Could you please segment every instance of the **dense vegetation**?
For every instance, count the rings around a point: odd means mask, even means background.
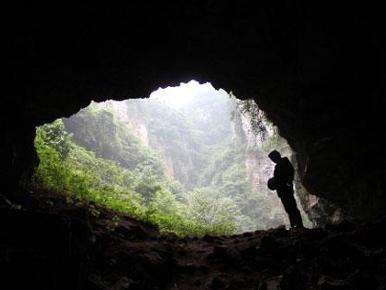
[[[262,154],[257,147],[248,145],[246,133],[243,127],[242,115],[247,111],[224,92],[220,94],[198,96],[177,111],[158,99],[138,100],[129,100],[122,102],[93,103],[69,119],[59,119],[52,123],[37,128],[35,143],[40,162],[33,179],[35,186],[52,191],[67,193],[69,202],[87,206],[93,215],[99,215],[94,204],[99,204],[119,212],[125,212],[143,221],[158,225],[162,232],[173,232],[181,236],[223,235],[276,226],[283,223],[283,217],[278,208],[273,208],[266,195],[257,192],[248,176],[246,161],[251,155]],[[267,143],[276,141],[270,136],[264,146],[272,147]]]
[[[215,203],[204,195],[202,191],[195,191],[190,195],[189,206],[176,200],[176,196],[179,191],[178,183],[169,179],[165,176],[158,176],[153,173],[152,164],[130,170],[119,165],[113,161],[98,157],[95,153],[87,150],[73,142],[68,134],[64,130],[64,122],[60,119],[50,124],[46,124],[38,128],[35,144],[40,159],[40,163],[33,178],[34,185],[52,191],[68,193],[68,201],[87,206],[93,214],[98,215],[93,204],[99,204],[120,212],[127,213],[141,220],[158,225],[162,232],[173,232],[182,236],[188,235],[197,236],[208,234],[216,235],[233,233],[235,229],[226,207],[216,203],[221,211],[214,207],[210,213],[205,210]],[[68,149],[67,153],[64,157],[60,152]],[[215,218],[210,218],[214,211],[216,212]]]

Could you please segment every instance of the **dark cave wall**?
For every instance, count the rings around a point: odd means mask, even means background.
[[[317,5],[304,1],[289,1],[261,3],[257,6],[237,1],[184,1],[179,3],[137,4],[115,8],[91,6],[63,7],[45,7],[44,12],[36,7],[10,8],[6,62],[7,88],[1,114],[1,123],[4,140],[1,145],[3,160],[1,167],[6,187],[5,194],[11,196],[19,180],[27,180],[36,162],[33,146],[34,126],[62,116],[67,116],[88,105],[91,100],[101,101],[107,98],[122,99],[130,97],[146,97],[154,89],[192,79],[211,82],[216,87],[231,91],[240,98],[254,98],[277,126],[297,154],[301,178],[309,192],[327,199],[344,208],[347,217],[372,217],[385,211],[385,143],[383,136],[383,110],[385,103],[385,34],[381,11],[377,7],[326,5]]]

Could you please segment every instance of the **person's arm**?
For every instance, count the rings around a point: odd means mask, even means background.
[[[275,167],[273,176],[276,182],[276,183],[281,184],[285,181],[285,179],[283,175],[283,166],[282,162],[278,162]]]
[[[283,171],[284,175],[283,177],[288,185],[292,184],[292,183],[294,179],[294,168],[291,163],[287,157],[283,158]]]

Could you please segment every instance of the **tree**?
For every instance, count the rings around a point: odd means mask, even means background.
[[[66,159],[71,149],[71,139],[72,135],[66,132],[64,126],[62,119],[58,119],[53,122],[45,124],[37,128],[37,136],[44,144],[49,146],[55,149],[58,153],[61,160]]]
[[[152,200],[149,205],[150,208],[153,208],[159,211],[164,214],[170,215],[174,215],[178,214],[179,210],[179,205],[175,198],[175,197],[170,191],[163,189],[159,189],[155,194]]]
[[[218,193],[215,188],[206,187],[197,189],[196,189],[189,193],[186,198],[188,207],[188,210],[186,214],[188,218],[190,218],[199,223],[204,224],[212,225],[227,224],[234,224],[235,216],[239,213],[236,206],[234,202],[231,198],[221,196],[221,193]]]

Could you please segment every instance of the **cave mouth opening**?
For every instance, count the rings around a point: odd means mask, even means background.
[[[274,165],[267,155],[274,148],[294,161],[292,150],[285,140],[279,136],[278,130],[264,115],[253,100],[241,100],[221,89],[217,90],[208,82],[201,84],[193,80],[176,87],[159,88],[145,99],[110,100],[98,103],[94,102],[71,117],[59,119],[36,128],[35,146],[40,162],[33,176],[33,185],[54,192],[66,192],[69,203],[91,202],[157,225],[162,232],[173,232],[180,236],[228,235],[289,225],[287,216],[276,193],[267,189],[267,180],[273,173]],[[296,197],[305,225],[312,226],[302,208],[300,200]]]

